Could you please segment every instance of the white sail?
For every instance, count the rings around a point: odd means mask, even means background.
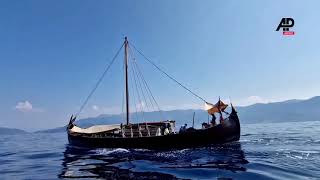
[[[114,124],[112,125],[97,125],[86,128],[81,128],[77,126],[73,126],[70,130],[71,132],[84,133],[89,133],[87,134],[93,133],[97,133],[102,132],[115,130],[120,129],[120,124]]]

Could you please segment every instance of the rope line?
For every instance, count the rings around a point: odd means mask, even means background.
[[[131,70],[133,75],[134,83],[136,90],[138,98],[138,102],[140,103],[140,109],[142,114],[142,118],[144,121],[144,114],[143,101],[141,99],[140,93],[138,87],[136,76],[134,69],[134,68],[131,64],[130,68],[131,66]],[[131,60],[130,63],[132,63]]]
[[[132,67],[133,73],[136,78],[138,82],[138,85],[140,89],[142,96],[144,100],[144,102],[146,106],[147,112],[149,109],[148,100],[147,102],[146,97],[143,89],[141,83],[142,85],[141,80],[142,82],[141,78],[139,78],[136,68],[134,65],[134,63],[135,59],[132,51],[130,47],[128,47],[129,51],[130,56],[131,54],[131,59],[130,63]],[[141,104],[143,107],[142,101]]]
[[[140,90],[143,96],[144,100],[146,104],[146,107],[149,111],[149,105],[148,105],[150,102],[153,111],[158,111],[163,120],[164,118],[163,113],[153,95],[140,69],[134,56],[134,54],[132,48],[129,46],[128,45],[129,53],[131,56],[132,57],[130,63],[132,67],[133,73],[134,75],[137,79]],[[157,109],[155,107],[156,105]],[[143,112],[142,112],[143,114],[145,113]],[[146,96],[145,94],[146,92]],[[155,102],[155,106],[154,104]]]
[[[155,110],[154,105],[150,96],[147,89],[145,83],[144,85],[143,77],[141,76],[139,71],[136,65],[136,63],[134,60],[133,64],[137,70],[136,71],[137,75],[138,74],[139,79],[141,83],[140,82],[141,89],[143,86],[144,91],[146,92],[147,98],[146,98],[145,98],[146,104],[148,103],[148,104],[150,103],[151,106],[153,111]],[[146,99],[148,99],[149,101],[149,102],[147,100]]]
[[[162,111],[160,108],[151,91],[148,84],[143,76],[138,64],[136,60],[134,58],[131,62],[130,60],[131,66],[131,70],[133,73],[134,77],[130,77],[132,81],[131,86],[136,88],[138,99],[139,102],[140,100],[142,115],[142,119],[144,119],[144,110],[140,95],[138,88],[139,85],[139,87],[145,102],[146,103],[148,103],[146,99],[150,99],[149,100],[151,105],[154,110],[154,106],[153,102],[154,102],[158,110],[163,117]],[[114,56],[108,64],[106,68],[101,75],[91,91],[90,92],[83,103],[80,107],[79,111],[75,114],[75,117],[78,117],[80,113],[81,113],[96,90],[115,61],[123,47],[124,47],[125,43],[123,43]],[[130,44],[134,49],[136,51],[148,62],[152,65],[159,71],[176,83],[181,87],[186,90],[194,96],[203,101],[203,102],[207,102],[206,100],[188,88],[173,77],[171,76],[162,69],[146,56],[132,44],[130,42]],[[136,103],[134,103],[135,105],[136,115],[138,119],[138,114],[137,112],[138,108]],[[133,57],[133,51],[129,47],[129,55],[130,53]],[[123,98],[122,107],[122,111],[123,113],[123,108],[124,100]],[[147,96],[147,98],[145,96],[144,91],[146,92]],[[136,96],[135,95],[133,92],[133,96]],[[135,97],[134,97],[134,101],[135,101]],[[138,79],[138,84],[137,82]]]
[[[139,67],[137,62],[135,60],[134,63],[136,66],[140,76],[142,80],[144,85],[147,89],[148,94],[147,92],[148,96],[149,94],[149,99],[153,98],[152,99],[157,107],[157,108],[163,119],[164,119],[163,112],[160,108],[160,107],[152,93],[152,91],[151,91],[149,86],[144,77]],[[153,105],[152,101],[150,101],[152,105],[153,107]],[[153,109],[155,109],[154,106]],[[151,98],[150,97],[151,95]]]
[[[137,74],[136,70],[135,69],[135,65],[134,67],[132,62],[131,66],[132,65],[134,76],[136,77],[138,84],[138,86],[140,90],[142,95],[141,98],[142,96],[144,101],[145,102],[141,101],[141,105],[142,107],[144,102],[147,109],[148,111],[149,109],[148,100],[147,102],[146,97],[141,84],[141,80]]]
[[[138,109],[136,101],[136,94],[135,96],[136,92],[134,90],[134,82],[133,84],[134,81],[132,76],[130,76],[130,82],[132,82],[128,84],[130,84],[133,91],[132,92],[133,98],[133,102],[135,110],[134,113],[135,111],[136,121],[139,121],[139,116]],[[132,70],[130,68],[129,66],[129,70]]]
[[[108,71],[116,59],[124,45],[124,42],[116,53],[114,57],[113,57],[111,61],[98,80],[94,87],[89,94],[82,105],[81,106],[79,110],[76,114],[75,117],[79,117],[78,116],[82,111],[83,109],[86,105],[91,97],[94,93],[95,91],[98,87]]]
[[[135,50],[142,56],[143,56],[145,60],[146,60],[150,63],[157,69],[164,74],[169,78],[179,85],[183,88],[188,91],[193,95],[206,103],[207,102],[206,100],[195,93],[182,84],[174,78],[168,74],[158,66],[152,61],[148,58],[140,51],[131,43],[130,43]]]
[[[132,63],[136,70],[137,75],[138,73],[140,88],[142,89],[140,82],[141,81],[142,81],[143,87],[146,92],[147,96],[148,96],[147,98],[150,102],[153,111],[158,111],[163,120],[164,118],[165,120],[164,115],[162,110],[161,110],[159,105],[155,99],[155,98],[152,93],[147,82],[144,77],[142,72],[139,67],[137,60],[134,57]],[[134,55],[133,51],[130,46],[128,46],[129,50],[129,51],[132,55],[133,58],[134,56]],[[155,105],[157,108],[157,109],[154,107]],[[145,99],[146,103],[148,102]],[[148,108],[148,105],[147,106]]]

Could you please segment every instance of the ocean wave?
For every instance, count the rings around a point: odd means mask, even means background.
[[[120,154],[125,153],[129,153],[131,152],[127,149],[121,148],[118,148],[114,149],[96,149],[91,151],[98,155],[105,155]]]

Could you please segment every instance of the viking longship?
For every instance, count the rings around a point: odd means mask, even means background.
[[[101,76],[91,92],[82,105],[77,114],[72,115],[67,126],[68,140],[71,145],[92,148],[132,148],[155,149],[171,149],[188,148],[226,143],[240,140],[240,122],[236,111],[232,103],[230,112],[225,111],[228,105],[220,100],[215,104],[210,103],[178,81],[172,76],[167,73],[153,61],[147,57],[131,43],[125,38],[124,42]],[[130,65],[133,73],[133,80],[137,91],[136,96],[140,96],[141,100],[143,96],[148,96],[151,104],[158,107],[159,114],[161,110],[151,91],[149,86],[140,70],[137,60],[131,57],[134,49],[146,62],[150,63],[154,68],[181,87],[205,103],[205,109],[212,118],[210,122],[204,120],[201,128],[196,128],[192,127],[188,128],[184,126],[178,131],[175,129],[176,121],[171,119],[170,120],[162,119],[156,120],[140,121],[133,123],[131,120],[133,114],[129,110],[131,107],[129,102],[130,98],[129,93],[129,71]],[[124,47],[124,79],[125,85],[124,89],[125,109],[123,123],[118,124],[96,125],[90,127],[82,128],[76,123],[77,117],[101,82],[113,63],[117,58]],[[139,92],[137,87],[146,89]],[[142,99],[140,102],[142,112],[143,107],[142,104]],[[216,116],[221,117],[216,120]]]

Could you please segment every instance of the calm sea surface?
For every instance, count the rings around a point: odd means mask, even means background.
[[[262,124],[242,124],[242,135],[239,143],[211,147],[170,151],[153,151],[138,149],[94,149],[90,150],[73,148],[68,146],[66,133],[10,135],[0,137],[0,179],[47,179],[70,178],[99,179],[256,179],[320,179],[320,121],[315,122]]]

